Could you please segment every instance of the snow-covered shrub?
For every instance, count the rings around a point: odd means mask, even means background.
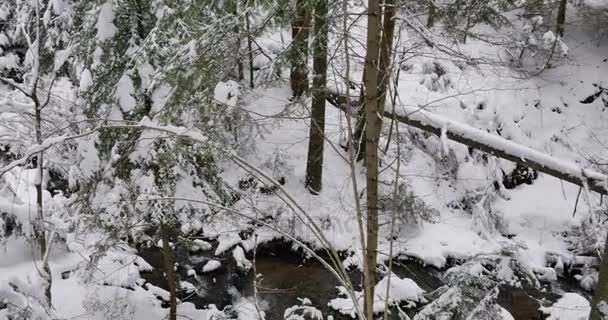
[[[224,13],[225,8],[215,8],[221,12],[210,11],[205,4],[164,1],[133,9],[132,2],[120,1],[100,5],[96,3],[81,3],[80,11],[94,14],[83,20],[80,35],[88,44],[77,53],[79,64],[81,83],[92,83],[79,91],[79,98],[89,106],[83,115],[105,120],[108,125],[120,125],[126,122],[144,124],[154,127],[187,128],[199,137],[198,141],[177,138],[155,129],[139,130],[124,128],[101,129],[99,135],[91,135],[88,142],[80,144],[79,151],[89,156],[72,169],[73,185],[80,187],[81,207],[89,226],[104,228],[118,239],[125,238],[138,242],[149,238],[145,231],[160,223],[166,223],[183,235],[200,232],[204,221],[216,210],[204,204],[174,198],[205,200],[221,204],[231,204],[235,199],[235,193],[220,177],[225,150],[237,149],[248,142],[247,115],[238,109],[240,89],[236,81],[223,81],[234,76],[233,43],[224,41],[225,35],[215,30],[209,33],[209,24],[232,33],[233,19],[216,19],[216,14]]]
[[[52,313],[49,309],[43,293],[36,284],[29,282],[25,282],[20,279],[12,279],[12,281],[0,283],[0,319],[23,320],[46,320],[52,318]]]
[[[427,205],[424,200],[417,196],[405,182],[398,185],[398,192],[394,199],[390,203],[390,208],[398,213],[396,217],[398,224],[402,226],[414,226],[424,222],[434,221],[439,216],[439,212],[435,209]]]

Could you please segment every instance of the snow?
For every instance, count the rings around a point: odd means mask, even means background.
[[[248,260],[245,256],[243,248],[239,246],[238,246],[233,249],[233,258],[234,258],[238,268],[240,268],[246,271],[248,271],[252,266],[252,262]]]
[[[192,242],[193,242],[192,246],[190,247],[190,251],[195,252],[199,251],[199,250],[203,251],[207,251],[211,250],[212,246],[209,242],[202,240],[198,239],[194,239]]]
[[[417,303],[423,303],[427,301],[422,296],[424,292],[414,281],[408,278],[400,278],[393,274],[390,278],[390,288],[388,298],[389,306],[399,303],[407,302],[407,307],[413,307]],[[327,305],[345,315],[349,315],[354,319],[356,316],[356,310],[352,299],[347,296],[347,292],[344,287],[339,287],[340,293],[348,297],[344,298],[336,298],[331,300]],[[375,286],[374,309],[374,313],[379,313],[384,312],[387,298],[386,292],[388,283],[388,277],[386,276]],[[356,292],[358,302],[363,310],[363,292]]]
[[[221,267],[221,262],[216,260],[210,260],[203,266],[202,271],[204,273],[213,272]]]
[[[608,10],[608,1],[606,0],[582,0],[582,3],[586,6],[592,9],[597,10]]]
[[[92,85],[92,77],[91,73],[88,69],[84,69],[86,70],[83,70],[80,76],[79,86],[79,90],[83,92],[86,92]]]
[[[55,53],[54,64],[54,71],[57,72],[65,63],[72,53],[72,49],[71,47],[67,48],[68,49],[58,51]]]
[[[134,97],[133,98],[134,88],[133,83],[130,76],[124,74],[120,79],[117,85],[116,94],[120,107],[123,112],[128,113],[134,109],[136,105],[136,101]]]
[[[214,91],[215,100],[220,103],[230,107],[235,107],[237,103],[240,92],[240,87],[238,83],[234,81],[230,80],[229,81],[223,82],[218,83]]]
[[[549,307],[541,307],[540,310],[547,315],[548,315],[547,320],[587,320],[590,312],[590,305],[587,299],[576,293],[566,293],[555,303]]]
[[[95,38],[99,41],[104,41],[108,39],[113,37],[116,33],[117,29],[113,22],[115,17],[114,13],[114,9],[112,1],[108,1],[102,5],[99,14],[96,25],[97,33]]]
[[[217,256],[221,255],[223,253],[242,241],[239,235],[235,233],[224,233],[219,235],[218,239],[218,246],[216,247],[215,254]]]

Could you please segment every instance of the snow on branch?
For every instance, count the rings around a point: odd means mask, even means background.
[[[172,125],[162,126],[156,124],[146,117],[138,123],[128,124],[121,124],[101,125],[90,130],[76,135],[64,135],[56,137],[52,137],[45,140],[40,144],[36,144],[30,147],[21,158],[13,161],[5,166],[0,168],[0,177],[12,169],[18,166],[25,165],[28,159],[35,155],[44,151],[56,145],[84,137],[104,129],[137,129],[154,131],[159,133],[158,138],[170,137],[175,138],[192,140],[198,142],[206,142],[207,138],[200,130],[181,127],[177,127]]]
[[[384,112],[384,118],[393,118],[402,123],[440,136],[444,135],[451,140],[458,142],[470,147],[493,155],[537,170],[544,173],[580,186],[601,194],[608,194],[608,176],[593,170],[583,168],[572,162],[556,158],[550,155],[470,126],[424,110],[418,107],[400,106],[398,111],[393,114],[389,111]],[[332,91],[328,101],[340,109],[345,110],[344,106],[336,102],[335,97],[341,95]]]

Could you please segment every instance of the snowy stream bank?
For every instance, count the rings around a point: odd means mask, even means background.
[[[342,315],[327,304],[338,296],[338,283],[322,265],[313,259],[307,258],[303,253],[293,250],[290,244],[280,241],[274,241],[259,246],[255,258],[255,271],[258,275],[257,280],[257,293],[254,290],[254,269],[239,267],[231,249],[218,256],[214,254],[214,250],[201,250],[193,251],[181,248],[175,250],[179,280],[182,285],[181,300],[191,302],[198,308],[206,308],[213,303],[218,309],[227,311],[233,309],[236,318],[239,313],[239,305],[245,297],[250,299],[257,294],[259,309],[264,311],[267,319],[283,319],[285,310],[300,303],[304,297],[309,299],[313,307],[321,311],[326,319],[330,314],[335,319],[351,319],[350,315]],[[559,299],[561,291],[578,291],[576,282],[571,276],[552,282],[543,284],[543,288],[539,289],[524,285],[518,288],[508,285],[500,285],[497,303],[509,312],[516,319],[546,319],[545,315],[538,309],[542,306],[549,306]],[[393,272],[400,278],[409,278],[426,292],[426,297],[432,297],[432,293],[444,285],[444,273],[449,267],[442,269],[421,265],[418,260],[401,258],[393,263]],[[159,247],[140,249],[140,255],[154,267],[154,271],[143,273],[142,277],[155,286],[167,289],[162,269],[162,253]],[[352,283],[357,287],[360,282],[361,274],[358,270],[349,270]],[[407,303],[401,306],[411,317],[425,305],[421,305],[405,309]],[[250,261],[254,261],[253,252],[249,251],[245,257]],[[450,261],[450,266],[457,265],[459,261]],[[215,250],[218,243],[210,242]],[[397,312],[393,312],[394,319],[398,319]]]

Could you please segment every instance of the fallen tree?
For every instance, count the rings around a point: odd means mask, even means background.
[[[394,119],[399,122],[449,139],[467,146],[536,170],[557,178],[580,186],[584,188],[604,195],[608,194],[608,176],[593,170],[584,168],[572,162],[556,158],[550,155],[531,148],[475,128],[465,124],[453,121],[442,116],[426,111],[419,107],[399,106],[394,114],[390,111],[385,110],[382,115],[388,119]],[[342,102],[347,100],[343,95],[331,90],[327,98],[328,102],[346,112],[346,107]]]

